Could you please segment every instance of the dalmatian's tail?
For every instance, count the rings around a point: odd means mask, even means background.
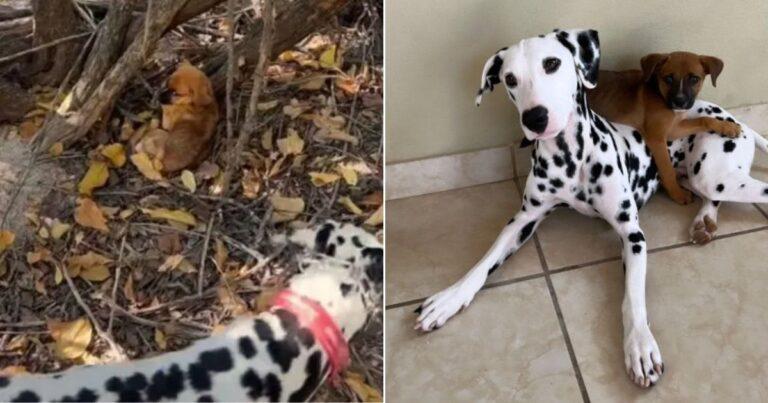
[[[756,145],[758,149],[759,149],[764,153],[768,154],[768,140],[759,133],[756,132],[750,128],[742,124],[743,129],[751,132],[753,136]]]

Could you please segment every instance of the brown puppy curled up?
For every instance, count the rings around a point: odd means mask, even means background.
[[[660,175],[662,184],[672,199],[679,204],[692,203],[692,194],[679,185],[666,142],[701,132],[710,132],[732,137],[738,136],[741,131],[739,124],[708,117],[685,119],[682,112],[692,108],[706,75],[710,75],[714,87],[724,63],[716,57],[699,55],[688,52],[674,52],[666,54],[655,53],[642,57],[640,70],[612,71],[600,71],[597,87],[588,91],[589,106],[599,114],[611,121],[632,126],[640,132],[649,148]]]
[[[136,152],[143,152],[149,155],[158,169],[165,173],[172,173],[198,165],[209,156],[213,145],[213,139],[219,117],[219,110],[210,80],[203,72],[187,62],[182,62],[175,72],[171,75],[160,98],[162,104],[162,129],[151,130],[138,141],[134,148]]]

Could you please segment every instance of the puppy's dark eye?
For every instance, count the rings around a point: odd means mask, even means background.
[[[509,88],[513,88],[517,86],[517,81],[515,77],[512,73],[507,73],[509,74],[505,75],[505,82],[506,84]]]
[[[561,63],[560,59],[552,57],[550,57],[543,60],[543,67],[545,71],[547,74],[551,74],[557,71]]]
[[[664,77],[664,81],[668,84],[672,84],[674,80],[673,74],[672,76],[671,74]]]
[[[700,77],[693,75],[692,74],[689,78],[689,81],[690,83],[695,85],[696,84],[700,81]]]

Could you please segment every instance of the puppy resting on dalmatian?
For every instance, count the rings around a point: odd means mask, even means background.
[[[349,358],[347,342],[363,325],[379,303],[382,283],[382,248],[376,237],[353,225],[329,222],[317,228],[296,231],[286,239],[317,255],[302,261],[303,271],[292,278],[289,287],[277,295],[271,309],[254,317],[239,317],[222,332],[199,341],[186,349],[147,359],[110,365],[77,367],[61,373],[41,375],[20,375],[12,378],[0,377],[0,401],[176,401],[305,401],[328,374],[337,375]]]
[[[629,126],[611,124],[596,114],[588,107],[585,89],[596,86],[600,56],[598,34],[593,30],[558,31],[546,35],[523,40],[517,44],[500,50],[485,63],[477,101],[496,84],[503,83],[508,96],[519,110],[525,137],[534,142],[531,171],[526,182],[521,209],[505,227],[485,256],[458,282],[426,300],[418,309],[417,329],[429,331],[439,328],[461,309],[467,307],[491,273],[528,240],[544,217],[556,207],[566,205],[586,215],[602,217],[614,228],[622,241],[626,288],[622,308],[624,335],[625,368],[632,381],[643,388],[659,381],[664,369],[661,353],[648,323],[645,299],[646,261],[646,241],[638,219],[638,210],[658,188],[659,178],[649,150],[640,134]],[[742,123],[743,133],[733,140],[711,135],[694,135],[671,142],[669,150],[688,177],[687,186],[705,200],[697,219],[707,215],[714,218],[719,201],[768,202],[768,185],[751,178],[749,172],[756,143],[764,151],[768,150],[768,142]],[[723,119],[732,118],[729,114],[711,103],[697,101],[685,117],[710,116]]]

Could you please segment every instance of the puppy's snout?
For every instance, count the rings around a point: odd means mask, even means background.
[[[525,127],[532,131],[536,133],[540,133],[544,132],[547,126],[548,122],[548,111],[545,107],[541,106],[537,106],[527,110],[523,112],[522,117],[522,122]]]
[[[167,88],[166,88],[160,93],[159,97],[159,101],[163,104],[170,104],[172,100],[173,91]]]
[[[675,95],[671,100],[671,104],[673,108],[684,108],[686,107],[688,103],[688,99],[686,96],[682,95],[678,94],[680,95]]]

